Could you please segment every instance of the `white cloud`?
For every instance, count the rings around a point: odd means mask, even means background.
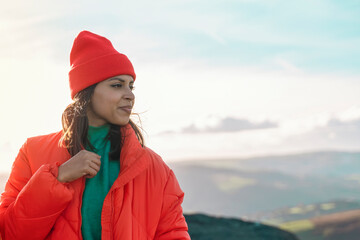
[[[195,119],[206,119],[210,114],[222,118],[229,116],[260,122],[267,120],[286,125],[288,121],[301,123],[304,130],[317,126],[326,124],[331,115],[343,111],[359,101],[360,84],[355,81],[356,77],[312,74],[304,72],[296,74],[290,71],[270,71],[265,68],[258,67],[254,68],[226,67],[220,66],[214,68],[198,61],[180,59],[176,61],[149,63],[138,67],[139,74],[143,77],[137,82],[136,94],[139,98],[137,111],[147,111],[150,125],[159,132],[166,130],[178,130],[198,121],[200,126],[205,124],[201,121]]]
[[[281,58],[280,57],[276,57],[273,61],[275,64],[281,66],[286,72],[290,72],[299,73],[304,72],[299,68],[297,67],[289,61]]]
[[[214,133],[182,134],[177,133],[153,136],[148,141],[149,146],[157,151],[166,160],[171,161],[191,159],[210,159],[239,158],[283,154],[288,154],[317,151],[360,151],[360,126],[358,120],[357,124],[345,122],[340,125],[332,125],[318,126],[303,132],[288,132],[281,128],[283,127],[248,131],[221,133],[222,132]]]
[[[277,124],[269,121],[265,121],[256,123],[246,119],[242,119],[231,117],[228,117],[220,119],[215,123],[211,122],[210,121],[211,125],[205,124],[197,124],[193,123],[190,125],[183,128],[180,133],[187,133],[191,134],[202,133],[208,132],[206,133],[229,132],[233,132],[251,130],[271,128],[277,127]]]
[[[360,105],[354,105],[347,109],[342,112],[341,112],[337,114],[337,118],[338,118],[342,121],[348,121],[355,120],[360,118]]]

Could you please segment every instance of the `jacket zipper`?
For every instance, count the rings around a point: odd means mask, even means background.
[[[82,199],[85,186],[85,179],[86,178],[82,177],[82,182],[80,196],[79,203],[80,201],[79,212],[79,239],[82,240],[83,240],[82,235],[81,227],[82,225],[81,206],[82,208]]]

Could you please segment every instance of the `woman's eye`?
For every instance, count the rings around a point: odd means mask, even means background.
[[[130,89],[133,91],[135,88],[135,86],[130,86]]]
[[[115,88],[118,88],[122,87],[122,84],[112,84],[114,85],[110,85]]]

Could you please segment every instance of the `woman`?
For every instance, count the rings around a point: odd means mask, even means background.
[[[71,98],[75,101],[65,109],[62,119],[63,127],[62,131],[46,135],[28,138],[21,148],[13,164],[12,170],[4,191],[1,196],[0,211],[0,228],[2,239],[62,239],[190,239],[181,206],[184,194],[181,190],[174,174],[158,155],[144,145],[142,136],[138,128],[129,118],[134,102],[133,85],[136,77],[132,64],[126,56],[116,51],[108,39],[87,31],[83,31],[75,38],[70,57],[71,68],[69,75]]]

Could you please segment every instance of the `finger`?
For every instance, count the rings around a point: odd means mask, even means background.
[[[100,169],[100,166],[97,164],[93,162],[91,162],[89,166],[90,167],[96,171],[97,173]]]
[[[88,154],[90,154],[88,155],[97,159],[100,159],[101,157],[101,156],[93,152],[87,151]]]
[[[101,160],[99,159],[93,159],[95,158],[91,159],[91,163],[93,163],[99,166],[100,168],[101,164]]]
[[[97,173],[97,171],[92,168],[88,167],[86,171],[87,175],[91,175],[88,177],[94,177]]]

